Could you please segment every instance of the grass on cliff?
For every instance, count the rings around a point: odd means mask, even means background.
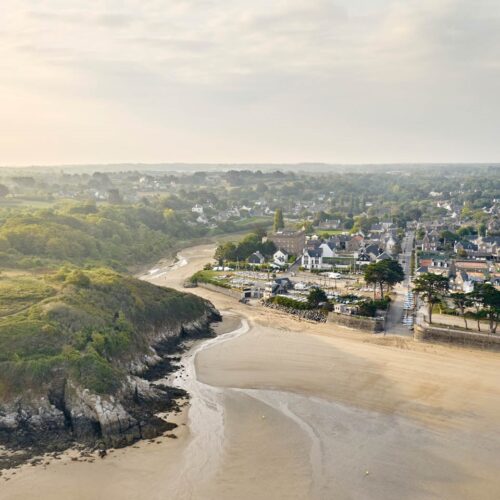
[[[155,329],[189,321],[203,313],[207,303],[198,297],[163,288],[102,268],[85,271],[63,267],[57,273],[41,276],[0,276],[0,400],[7,400],[27,392],[44,393],[51,386],[69,378],[96,393],[112,393],[118,389],[125,373],[124,366],[127,361],[148,350],[148,334]]]

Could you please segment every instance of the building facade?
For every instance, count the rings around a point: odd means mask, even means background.
[[[306,244],[306,236],[305,231],[288,231],[285,230],[273,233],[268,236],[268,240],[273,242],[277,248],[286,251],[290,255],[299,256],[301,255]]]

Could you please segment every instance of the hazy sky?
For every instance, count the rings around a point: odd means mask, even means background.
[[[34,164],[124,162],[297,162],[308,161],[341,162],[500,161],[500,0],[156,0],[1,0],[0,27],[0,164]]]

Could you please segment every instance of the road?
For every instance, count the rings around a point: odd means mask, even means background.
[[[414,334],[402,323],[404,311],[403,306],[406,294],[409,288],[411,280],[411,258],[414,241],[414,233],[408,230],[402,241],[402,251],[398,259],[405,273],[405,279],[402,284],[397,285],[394,290],[397,295],[391,304],[387,318],[386,325],[386,333],[398,335],[411,336]]]

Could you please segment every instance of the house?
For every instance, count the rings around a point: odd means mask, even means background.
[[[292,282],[287,278],[278,278],[273,281],[266,283],[264,297],[268,298],[273,296],[287,294],[288,290],[293,288]]]
[[[321,248],[305,248],[301,259],[301,263],[302,267],[309,270],[318,269],[323,269],[323,261],[322,252]]]
[[[438,275],[449,277],[455,274],[455,269],[453,263],[446,259],[431,259],[430,263],[427,264],[427,272]]]
[[[484,275],[481,273],[476,273],[472,272],[468,273],[464,271],[458,271],[453,283],[455,290],[459,290],[465,293],[469,293],[473,291],[475,283],[484,283],[485,279]]]
[[[428,267],[426,266],[421,266],[416,270],[416,274],[419,275],[425,274],[428,273]]]
[[[398,252],[398,245],[399,247],[397,240],[391,235],[386,242],[385,249],[386,252],[391,255],[396,255]]]
[[[323,230],[335,230],[339,229],[341,225],[341,221],[337,219],[338,220],[330,220],[328,219],[324,221],[319,222],[318,229]]]
[[[482,256],[486,257],[488,256],[492,257],[496,257],[500,256],[500,236],[489,236],[487,237],[481,237],[476,239],[476,243],[478,248],[478,253]]]
[[[273,255],[273,262],[277,265],[281,267],[285,266],[288,262],[288,260],[289,256],[287,252],[281,249],[278,249]]]
[[[355,307],[340,303],[336,303],[335,305],[334,303],[334,312],[339,314],[350,315],[355,314],[357,308]]]
[[[260,265],[264,264],[265,260],[265,257],[258,251],[255,252],[249,256],[247,260],[249,264],[253,266],[256,265]]]
[[[384,252],[377,256],[376,261],[377,262],[379,262],[383,260],[392,260],[392,257],[386,252]]]
[[[454,245],[454,252],[458,254],[463,253],[467,254],[468,255],[472,255],[473,253],[478,251],[478,246],[471,242],[466,240],[462,241],[457,241]]]
[[[327,240],[329,241],[322,242],[319,246],[322,250],[322,254],[323,258],[331,258],[335,257],[336,253],[335,250],[336,246],[334,241],[332,240]]]
[[[436,235],[432,234],[426,233],[422,241],[422,250],[425,252],[429,252],[436,251],[438,246],[438,238]]]
[[[358,234],[356,235],[355,235],[347,242],[346,246],[346,250],[349,251],[358,251],[362,245],[364,239],[362,235]]]
[[[274,282],[278,284],[281,288],[286,293],[288,290],[293,289],[294,286],[292,282],[289,278],[283,277],[279,277],[274,280]]]
[[[358,266],[362,266],[370,264],[372,261],[371,257],[362,250],[362,251],[358,253],[358,255],[356,259],[356,263]]]
[[[369,256],[369,257],[372,262],[376,261],[377,256],[381,254],[381,252],[380,248],[377,244],[373,243],[368,245],[367,245],[363,248],[360,251],[358,255],[365,255]]]
[[[196,204],[192,207],[191,212],[192,210],[192,214],[193,213],[203,214],[204,210],[202,205]]]

